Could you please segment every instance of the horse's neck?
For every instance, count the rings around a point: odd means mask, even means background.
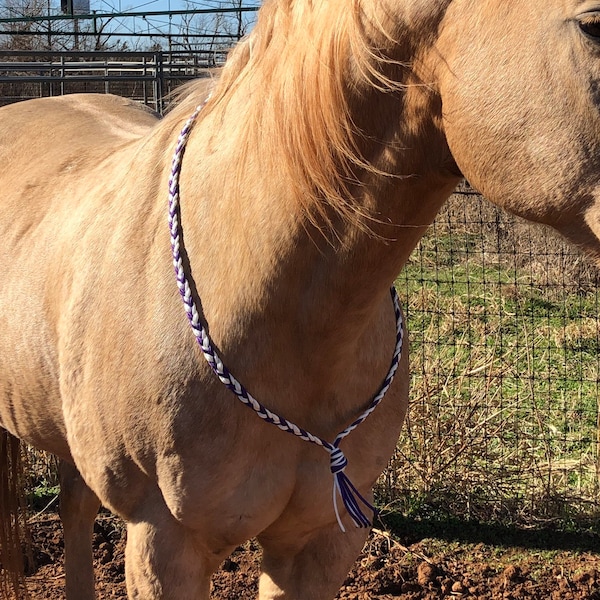
[[[260,104],[264,101],[240,90],[238,104],[231,102],[227,111],[209,115],[192,133],[183,169],[183,187],[194,206],[188,236],[209,239],[197,249],[203,256],[211,255],[214,265],[221,263],[227,274],[234,275],[235,286],[254,286],[262,294],[279,294],[296,287],[287,280],[301,281],[303,271],[306,280],[301,289],[324,302],[330,288],[334,290],[332,302],[348,290],[347,298],[361,298],[355,290],[367,288],[371,297],[384,294],[458,180],[448,169],[449,151],[433,119],[422,120],[423,103],[436,102],[434,95],[422,87],[396,95],[372,92],[372,101],[362,95],[348,105],[356,112],[348,117],[359,132],[347,146],[360,148],[361,159],[370,166],[355,165],[353,175],[359,181],[349,184],[343,199],[347,212],[340,212],[339,207],[327,205],[325,194],[315,193],[311,180],[293,180],[293,170],[282,155],[288,142],[277,140],[278,126],[267,122],[268,135],[256,126],[254,138],[247,138],[248,121],[278,117],[240,108],[251,103]],[[323,269],[327,277],[315,277]]]
[[[293,344],[298,362],[308,366],[343,362],[346,347],[351,349],[363,330],[381,321],[382,306],[390,285],[458,179],[447,171],[448,149],[433,116],[440,111],[435,94],[420,84],[389,94],[375,88],[325,85],[319,90],[304,93],[297,82],[290,84],[312,107],[289,95],[286,70],[265,71],[277,63],[246,60],[254,66],[223,86],[190,139],[182,174],[182,215],[187,249],[206,319],[217,344],[232,360],[250,370],[247,355],[253,353],[257,362],[282,358]],[[332,158],[327,153],[329,132],[316,129],[320,125],[335,124],[336,113],[318,101],[318,93],[346,91],[347,126],[332,134],[340,152]],[[345,189],[342,201],[370,217],[355,219],[332,204],[311,214],[311,209],[334,191],[338,183]],[[319,170],[319,159],[326,160],[331,169],[344,160],[344,152],[357,149],[360,159],[337,178],[328,178],[327,169]],[[315,185],[310,176],[314,171],[320,180]],[[355,135],[340,142],[339,135]],[[409,73],[404,83],[414,84]],[[242,339],[252,346],[241,347]]]
[[[371,180],[356,188],[356,197],[351,199],[373,215],[373,220],[365,220],[366,229],[337,215],[320,230],[308,220],[302,207],[290,200],[290,185],[283,172],[277,172],[277,161],[259,163],[250,151],[239,149],[228,139],[225,125],[219,137],[205,136],[202,127],[193,133],[183,166],[182,187],[182,213],[186,244],[208,324],[221,347],[236,346],[238,338],[258,331],[265,344],[276,348],[272,341],[278,337],[289,340],[295,335],[311,341],[306,350],[318,359],[322,351],[335,361],[331,354],[341,349],[345,341],[352,342],[363,327],[371,324],[391,284],[455,183],[452,178],[435,180],[418,176],[402,179],[369,173]],[[413,171],[419,157],[411,157]],[[302,347],[302,339],[295,337],[298,348]]]

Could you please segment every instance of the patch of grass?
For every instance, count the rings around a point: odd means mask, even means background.
[[[60,485],[50,485],[45,481],[40,481],[29,492],[27,500],[30,511],[35,512],[41,511],[47,508],[51,505],[55,510],[58,506],[58,496],[60,489]]]
[[[479,204],[476,211],[472,204],[461,212],[458,199],[442,213],[396,282],[407,317],[411,352],[411,405],[407,422],[395,456],[376,490],[381,503],[392,502],[409,516],[425,508],[468,519],[537,523],[558,519],[568,522],[600,512],[600,399],[600,336],[597,274],[555,236]]]

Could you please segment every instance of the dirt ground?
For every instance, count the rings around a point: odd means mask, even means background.
[[[424,537],[414,533],[405,541],[375,529],[337,598],[341,600],[388,600],[396,598],[407,600],[431,600],[441,598],[457,598],[517,600],[525,599],[548,600],[600,600],[600,543],[597,538],[581,538],[582,543],[573,543],[573,537],[566,546],[575,546],[565,551],[564,544],[549,544],[533,535],[523,537],[522,545],[506,546],[497,539],[494,543]],[[35,559],[37,566],[28,578],[29,591],[35,600],[64,600],[62,562],[62,534],[58,517],[52,513],[38,519],[32,526]],[[126,535],[120,522],[109,515],[101,515],[96,524],[94,547],[99,600],[126,599],[123,559]],[[256,597],[260,550],[257,544],[250,542],[236,550],[213,578],[213,598],[217,600],[250,600]]]

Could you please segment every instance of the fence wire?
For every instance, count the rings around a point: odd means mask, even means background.
[[[411,404],[408,418],[392,461],[376,487],[377,502],[413,515],[431,515],[522,523],[587,520],[600,516],[600,381],[599,272],[571,246],[549,230],[529,224],[492,206],[472,191],[463,187],[450,199],[396,281],[407,317],[411,351]],[[42,490],[56,487],[55,471],[51,467],[44,473]]]
[[[411,401],[408,418],[394,457],[376,489],[379,502],[416,516],[430,515],[527,524],[559,520],[569,522],[592,519],[600,514],[600,382],[599,273],[596,268],[552,231],[528,223],[501,211],[464,187],[450,199],[396,281],[407,314],[411,352]]]
[[[396,281],[408,322],[411,363],[411,401],[408,417],[393,458],[375,488],[377,504],[413,517],[455,518],[526,525],[553,524],[581,526],[600,518],[600,378],[599,273],[585,258],[551,231],[527,223],[497,209],[478,196],[456,194],[450,199]],[[43,453],[31,450],[28,460],[31,468],[30,497],[42,504],[57,493],[56,465]]]

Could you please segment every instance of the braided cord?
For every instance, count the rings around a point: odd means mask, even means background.
[[[185,123],[178,138],[173,157],[169,183],[169,224],[173,262],[177,283],[193,333],[208,364],[223,384],[236,395],[242,403],[253,410],[261,419],[276,426],[283,431],[294,435],[305,441],[322,447],[330,454],[330,468],[334,477],[333,494],[333,503],[336,516],[340,529],[345,532],[338,506],[338,494],[344,506],[357,527],[366,527],[371,524],[360,506],[361,503],[375,514],[377,509],[360,494],[344,472],[348,462],[339,446],[342,440],[361,424],[378,406],[391,384],[398,367],[403,345],[403,323],[399,300],[396,290],[392,285],[391,292],[396,320],[396,344],[389,371],[380,389],[364,412],[335,438],[333,444],[305,430],[273,412],[256,400],[230,372],[217,354],[201,321],[184,268],[181,251],[180,202],[179,180],[182,162],[187,142],[196,118],[208,100],[208,97],[195,111]]]

